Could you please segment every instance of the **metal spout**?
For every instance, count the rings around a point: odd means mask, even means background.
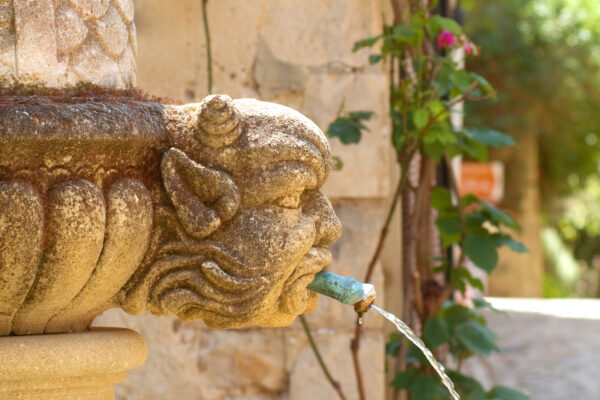
[[[367,311],[370,305],[374,302],[376,295],[375,289],[372,284],[359,282],[354,279],[338,275],[325,271],[321,271],[315,275],[315,279],[308,285],[308,289],[321,294],[335,299],[344,304],[354,305],[356,312],[361,314]]]

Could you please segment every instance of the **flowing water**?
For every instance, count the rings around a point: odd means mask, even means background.
[[[460,397],[454,388],[454,385],[450,378],[446,375],[444,366],[436,360],[430,349],[427,348],[424,343],[404,322],[394,315],[372,304],[370,307],[371,308],[377,311],[396,326],[399,331],[409,340],[421,350],[429,362],[441,378],[442,382],[450,393],[454,400],[460,400]]]

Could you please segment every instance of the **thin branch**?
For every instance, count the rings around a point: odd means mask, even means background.
[[[304,315],[300,315],[300,320],[307,336],[309,340],[311,347],[320,366],[327,379],[334,389],[338,394],[341,400],[347,400],[338,381],[334,379],[326,365],[324,361],[316,343],[313,337],[307,322]]]
[[[450,158],[447,153],[444,153],[444,157],[448,170],[448,174],[450,178],[450,184],[451,188],[455,195],[457,200],[457,210],[461,225],[464,227],[465,221],[464,209],[462,205],[461,198],[459,190],[459,186]],[[461,251],[457,265],[460,269],[465,260],[465,252]],[[464,240],[464,236],[461,240],[461,244],[460,246],[462,250],[462,243]]]
[[[359,354],[361,334],[361,330],[362,326],[359,322],[359,316],[355,324],[355,333],[350,345],[353,362],[357,383],[357,388],[360,400],[366,400],[364,385],[362,377],[362,373],[361,366],[359,358]]]
[[[388,234],[391,222],[396,210],[399,198],[406,186],[408,186],[408,168],[403,167],[401,171],[401,176],[398,182],[392,201],[391,205],[380,233],[376,249],[369,263],[365,277],[363,282],[370,282],[376,264],[381,254],[382,249]],[[366,400],[363,383],[362,374],[359,357],[360,343],[362,326],[357,318],[355,325],[355,333],[350,345],[356,377],[358,391],[360,400]]]
[[[211,42],[209,28],[208,23],[208,19],[206,5],[209,0],[201,0],[202,2],[203,22],[206,41],[207,55],[207,61],[208,83],[208,93],[210,94],[212,93],[213,85],[212,63]]]

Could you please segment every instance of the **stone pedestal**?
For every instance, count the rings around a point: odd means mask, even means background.
[[[63,399],[99,400],[114,399],[113,386],[126,380],[127,371],[139,366],[145,361],[147,354],[146,344],[141,336],[133,330],[113,328],[94,328],[93,330],[77,333],[0,337],[0,399],[35,399],[54,400]]]

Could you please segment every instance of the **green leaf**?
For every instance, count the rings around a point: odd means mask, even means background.
[[[480,162],[487,162],[488,158],[488,149],[486,145],[475,140],[473,140],[467,137],[461,137],[458,142],[461,149],[468,157]]]
[[[468,308],[458,304],[451,304],[453,305],[443,308],[441,313],[441,317],[451,325],[450,328],[455,325],[468,321],[470,318],[471,312]]]
[[[452,201],[451,193],[449,189],[437,186],[432,189],[431,206],[439,211],[445,211],[451,209],[453,210],[454,208]]]
[[[457,137],[449,127],[445,127],[441,124],[437,124],[432,127],[425,137],[423,143],[429,143],[438,142],[443,145],[449,145],[457,142]]]
[[[515,252],[524,253],[529,251],[527,247],[522,243],[517,241],[510,236],[505,234],[499,235],[494,237],[497,247],[505,245]]]
[[[482,200],[480,200],[484,210],[489,215],[493,222],[497,224],[501,224],[509,228],[521,231],[521,226],[508,214],[505,212]]]
[[[511,146],[515,144],[514,139],[508,135],[499,131],[486,128],[464,128],[463,131],[464,134],[471,139],[491,147],[496,147]]]
[[[372,111],[353,111],[353,112],[349,112],[347,116],[338,116],[334,122],[330,124],[327,130],[327,135],[330,137],[338,137],[343,144],[359,143],[362,137],[362,131],[370,131],[361,121],[369,120],[374,114]]]
[[[486,399],[491,400],[529,400],[529,397],[522,393],[514,389],[508,387],[502,386],[496,386],[490,390],[487,394]]]
[[[478,82],[480,87],[483,89],[484,93],[488,94],[490,95],[492,99],[496,99],[497,96],[495,91],[491,84],[483,77],[482,76],[475,73],[471,72],[471,76]]]
[[[449,377],[454,383],[457,390],[461,395],[461,398],[465,400],[484,400],[486,394],[484,388],[476,379],[462,374],[457,371],[452,370],[448,370],[447,373]]]
[[[427,156],[437,161],[439,161],[443,155],[445,150],[445,148],[441,143],[437,142],[432,142],[434,143],[424,143],[423,146],[423,150]]]
[[[437,15],[433,15],[430,19],[430,24],[432,28],[434,35],[437,35],[440,30],[447,30],[451,32],[456,35],[462,34],[462,29],[458,23],[452,19],[447,18]]]
[[[486,326],[474,321],[467,321],[457,326],[456,332],[458,340],[467,348],[477,353],[488,355],[494,350],[498,350],[495,341],[496,335]]]
[[[369,56],[369,62],[371,65],[376,64],[380,61],[382,60],[383,56],[380,54],[373,54]]]
[[[407,363],[412,364],[428,365],[429,363],[422,351],[411,342],[409,342],[406,354],[406,359]]]
[[[408,25],[401,24],[394,26],[391,36],[392,38],[402,42],[409,42],[413,41],[416,37],[416,32],[412,27]]]
[[[479,198],[478,198],[474,195],[471,193],[465,194],[467,195],[462,196],[461,200],[463,207],[467,207],[473,204],[478,203],[480,202]]]
[[[440,345],[447,342],[450,338],[447,323],[443,320],[437,317],[431,317],[426,321],[423,332],[425,341],[430,349],[435,349]]]
[[[445,111],[445,107],[443,103],[441,101],[437,100],[431,100],[424,106],[429,109],[431,113],[431,115],[436,115],[444,112]]]
[[[421,108],[421,109],[416,110],[413,115],[413,123],[415,124],[416,128],[420,130],[422,129],[428,124],[429,120],[429,112],[430,111],[425,108]]]
[[[342,170],[343,166],[343,162],[341,158],[337,156],[332,156],[332,168],[334,171],[338,171]]]
[[[394,147],[398,150],[402,149],[404,146],[406,142],[406,138],[404,134],[403,133],[403,129],[402,125],[394,124],[392,136],[392,143]]]
[[[464,293],[466,289],[466,284],[464,280],[462,279],[458,269],[451,269],[450,272],[450,283],[453,288],[460,291],[462,293]]]
[[[356,121],[365,120],[370,120],[374,114],[374,112],[370,111],[352,111],[348,113],[349,119],[356,120]]]
[[[337,136],[343,144],[359,143],[362,137],[360,129],[356,124],[346,118],[338,117],[334,122],[330,124],[327,130],[327,135],[332,138]]]
[[[422,374],[420,370],[416,368],[410,368],[406,370],[398,372],[392,381],[390,385],[395,388],[400,389],[409,389],[413,384],[416,380],[418,376]]]
[[[488,308],[493,311],[499,314],[501,314],[507,317],[510,315],[505,311],[501,310],[500,310],[492,306],[492,304],[487,301],[483,298],[473,298],[472,300],[475,307],[478,308]]]
[[[458,215],[439,215],[436,220],[435,223],[439,230],[444,233],[452,235],[461,233],[462,229],[461,223]]]
[[[496,244],[493,239],[488,236],[477,234],[471,234],[464,239],[463,250],[472,262],[480,268],[489,273],[494,269],[498,261],[498,255],[496,247]]]
[[[468,269],[460,267],[456,269],[460,278],[466,281],[473,287],[478,289],[482,291],[484,291],[483,283],[480,279],[473,277]]]
[[[411,388],[410,392],[412,395],[412,400],[446,400],[448,397],[448,391],[440,384],[438,379],[432,376],[422,374],[417,376]]]
[[[355,42],[352,51],[355,52],[362,48],[367,47],[372,47],[377,41],[383,37],[383,35],[379,35],[377,36],[365,39]]]
[[[442,240],[442,244],[444,248],[446,248],[452,245],[460,242],[461,238],[461,234],[449,234],[442,232],[440,232],[440,236]]]
[[[458,69],[453,72],[451,77],[452,81],[456,87],[460,90],[461,94],[466,92],[470,87],[473,81],[473,77],[464,69]]]
[[[398,341],[390,341],[386,343],[385,347],[386,355],[397,357],[399,352],[400,346],[400,342]]]

